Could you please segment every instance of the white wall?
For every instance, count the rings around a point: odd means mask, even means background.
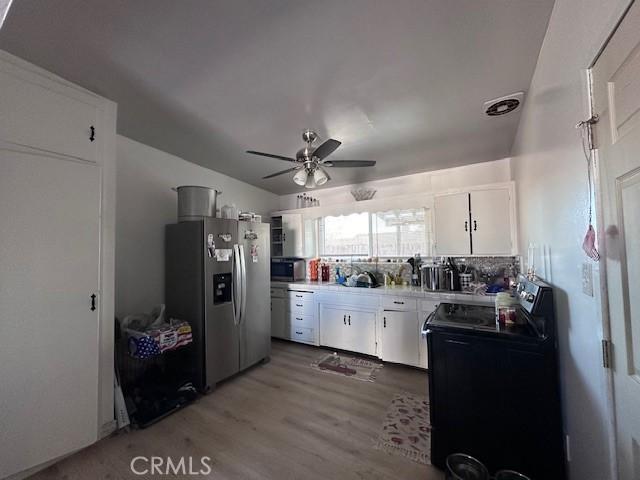
[[[386,198],[405,195],[430,193],[449,189],[501,182],[511,181],[510,159],[502,159],[495,161],[436,171],[428,172],[373,181],[357,185],[359,187],[366,187],[376,189],[375,199]],[[348,185],[318,190],[306,190],[307,194],[320,200],[322,206],[353,203],[354,199],[350,192],[355,185]],[[296,198],[298,194],[280,196],[279,210],[284,210],[296,208]]]
[[[557,0],[554,8],[529,91],[512,153],[512,173],[518,190],[520,251],[525,252],[530,241],[550,250],[550,265],[545,275],[556,288],[563,410],[566,431],[571,437],[570,475],[573,480],[610,478],[610,454],[607,429],[607,403],[605,389],[605,376],[601,363],[601,346],[602,330],[599,299],[582,294],[580,267],[587,259],[580,248],[587,226],[588,195],[586,163],[574,125],[587,116],[587,99],[584,73],[627,5],[629,0]],[[598,269],[596,264],[595,273],[598,282]]]
[[[196,185],[211,186],[223,191],[217,206],[234,203],[242,210],[249,210],[265,215],[276,209],[278,200],[276,195],[214,171],[208,169],[119,135],[117,139],[116,248],[116,316],[121,317],[130,313],[149,311],[156,304],[164,302],[164,225],[177,221],[177,195],[170,188],[182,185]]]

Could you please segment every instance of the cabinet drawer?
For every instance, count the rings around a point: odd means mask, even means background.
[[[289,312],[288,317],[290,325],[292,330],[299,327],[312,328],[316,328],[317,322],[314,315],[308,315],[298,314],[294,312]]]
[[[311,292],[288,290],[287,295],[291,302],[296,302],[300,303],[307,302],[313,302],[313,293]]]
[[[384,309],[406,311],[417,311],[417,301],[416,299],[401,297],[384,296],[382,299],[382,306]]]
[[[314,315],[314,301],[306,301],[298,299],[293,298],[289,298],[287,302],[287,308],[289,312],[295,313],[301,315]]]
[[[300,327],[296,327],[292,326],[290,338],[295,341],[308,342],[315,342],[315,330],[312,328]]]

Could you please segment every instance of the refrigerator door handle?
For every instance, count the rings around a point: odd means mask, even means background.
[[[247,293],[247,277],[245,255],[244,249],[244,245],[240,244],[239,247],[239,254],[241,269],[241,305],[239,322],[243,322],[246,313]]]
[[[232,303],[234,319],[234,322],[237,326],[239,322],[240,310],[240,293],[241,295],[239,279],[240,275],[240,263],[238,252],[238,245],[234,245],[233,248],[232,268],[233,272],[232,290]]]

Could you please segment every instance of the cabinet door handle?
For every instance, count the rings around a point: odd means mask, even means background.
[[[348,325],[351,325],[350,320],[350,314],[348,317]]]
[[[297,317],[296,316],[296,320],[301,321],[303,321],[303,318]]]
[[[386,317],[384,317],[383,320],[383,327],[386,328]]]
[[[296,295],[298,294],[294,295],[298,298],[303,298],[303,295]]]
[[[95,311],[96,309],[96,296],[97,295],[93,294],[90,296],[91,300],[91,305],[90,309],[91,311]]]
[[[303,307],[303,305],[301,304],[296,304],[297,307]]]
[[[476,231],[477,229],[477,222],[475,219],[473,222],[473,230]]]
[[[304,333],[300,331],[296,331],[296,334],[301,335]]]
[[[90,127],[90,136],[89,138],[91,142],[94,142],[95,140],[95,128],[92,124]]]
[[[402,301],[394,301],[393,303],[395,304],[404,305],[404,302]]]
[[[468,230],[468,221],[465,221],[464,224],[464,228],[466,233]]]
[[[346,324],[346,315],[347,314],[343,315],[343,322],[345,326]]]
[[[284,233],[282,233],[282,242],[285,242],[286,238],[286,234]]]

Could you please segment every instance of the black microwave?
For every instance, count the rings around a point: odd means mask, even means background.
[[[305,279],[306,273],[306,264],[304,259],[300,258],[271,258],[271,280],[293,282]]]

